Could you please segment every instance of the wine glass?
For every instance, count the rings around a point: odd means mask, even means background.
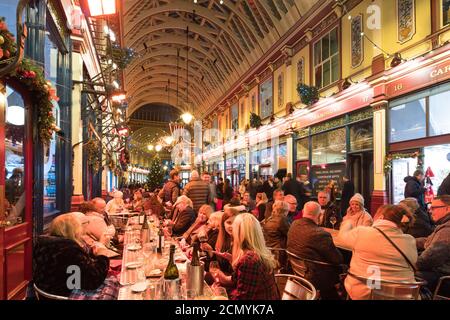
[[[212,300],[228,300],[228,296],[227,292],[225,288],[220,286],[215,286],[217,287],[212,288],[213,293],[213,297]]]
[[[337,223],[337,219],[336,216],[331,216],[330,219],[330,223],[332,224],[333,228],[333,230],[336,223]]]
[[[219,281],[218,275],[220,271],[220,267],[218,261],[211,261],[209,267],[209,271],[213,277],[214,279],[214,285],[212,286],[218,286],[220,282]]]
[[[208,235],[206,231],[207,230],[200,230],[198,234],[198,239],[200,243],[207,243],[208,239]],[[202,250],[200,254],[201,256],[205,256],[207,254]]]

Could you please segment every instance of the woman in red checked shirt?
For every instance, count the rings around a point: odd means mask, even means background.
[[[231,285],[234,287],[230,296],[231,300],[278,300],[280,297],[274,275],[274,270],[277,266],[277,261],[266,246],[262,230],[259,222],[252,214],[246,213],[242,213],[237,216],[233,224],[233,243],[232,258],[233,274],[229,277],[219,271],[217,276],[221,284],[228,286]]]

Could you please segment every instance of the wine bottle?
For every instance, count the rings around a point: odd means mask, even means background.
[[[150,237],[151,239],[149,227],[147,220],[147,216],[144,211],[144,218],[141,230],[141,241],[143,244],[146,243],[150,242]]]
[[[175,247],[176,246],[172,244],[170,247],[170,256],[169,261],[164,273],[164,279],[167,280],[175,280],[179,278],[179,272],[177,267],[174,261]]]
[[[200,262],[198,253],[199,249],[199,244],[198,242],[194,242],[193,246],[193,250],[191,262],[191,266],[200,266]]]
[[[162,229],[162,226],[160,226],[158,234],[157,248],[157,252],[160,253],[162,253],[164,246],[164,233]]]

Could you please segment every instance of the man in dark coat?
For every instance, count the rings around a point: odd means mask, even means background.
[[[437,196],[448,195],[450,195],[450,172],[449,174],[442,182],[439,188],[438,189]]]
[[[404,197],[407,198],[412,197],[417,199],[419,206],[425,210],[427,210],[425,200],[425,196],[426,188],[423,186],[424,174],[422,170],[415,170],[413,177],[409,176],[404,178],[405,184],[406,182],[404,193]]]
[[[174,169],[170,171],[170,178],[165,184],[158,194],[158,198],[162,199],[163,204],[167,203],[168,202],[172,205],[175,203],[180,193],[179,180],[179,172]]]
[[[353,183],[349,178],[348,176],[343,176],[343,185],[341,199],[341,208],[340,212],[342,217],[346,215],[347,209],[348,209],[350,200],[353,196],[355,192],[355,188]]]
[[[342,271],[339,266],[343,261],[342,253],[336,248],[330,234],[317,225],[319,220],[321,206],[316,202],[310,201],[305,204],[303,211],[303,218],[294,221],[290,228],[288,233],[287,248],[288,251],[302,258],[317,261],[328,263],[337,266],[323,266],[315,263],[305,262],[306,270],[304,277],[308,280],[320,291],[320,296],[325,300],[340,299],[335,288],[335,284],[339,283],[339,275]]]
[[[301,199],[300,193],[301,194],[303,189],[301,184],[295,179],[292,178],[292,174],[288,172],[286,179],[286,180],[283,185],[282,190],[284,191],[284,195],[292,195],[297,199],[297,203],[300,203]]]
[[[267,180],[263,182],[262,188],[262,192],[264,192],[267,196],[268,197],[268,201],[272,201],[273,199],[273,192],[275,189],[274,185],[273,178],[272,176],[269,176]]]
[[[341,215],[340,215],[338,207],[336,207],[334,203],[330,201],[330,194],[325,191],[320,191],[318,194],[318,202],[321,207],[321,212],[319,218],[318,225],[322,227],[328,228],[339,229],[342,219]],[[334,217],[334,225],[333,225],[331,217]]]

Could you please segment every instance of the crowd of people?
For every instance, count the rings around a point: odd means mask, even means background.
[[[150,210],[164,221],[164,233],[181,239],[180,244],[185,248],[198,241],[203,252],[207,281],[225,286],[231,299],[280,299],[274,276],[277,272],[296,272],[296,266],[287,262],[293,256],[303,263],[303,276],[315,286],[322,299],[340,299],[347,297],[357,300],[369,298],[371,290],[362,279],[374,275],[374,268],[382,281],[412,282],[425,279],[428,290],[433,291],[440,277],[450,274],[450,196],[444,182],[441,193],[429,204],[425,204],[421,184],[423,173],[419,170],[406,180],[405,197],[400,203],[384,205],[371,215],[366,208],[364,196],[355,192],[351,181],[345,177],[340,203],[330,189],[319,191],[314,199],[306,177],[295,179],[289,173],[284,180],[270,177],[266,181],[244,180],[237,189],[232,188],[229,179],[214,181],[209,173],[192,171],[190,181],[181,189],[179,172],[172,170],[169,179],[160,190],[150,192],[137,188],[132,193],[116,191],[107,204],[102,198],[96,198],[82,205],[79,212],[59,216],[52,222],[49,235],[39,237],[34,262],[34,280],[42,289],[57,294],[70,295],[62,279],[67,276],[63,267],[68,263],[81,265],[89,276],[90,281],[81,283],[81,289],[90,290],[111,279],[104,247],[100,245],[111,241],[119,247],[122,240],[108,218],[110,214],[128,210],[135,211]],[[332,238],[330,229],[340,230]],[[337,238],[342,247],[335,246]]]

